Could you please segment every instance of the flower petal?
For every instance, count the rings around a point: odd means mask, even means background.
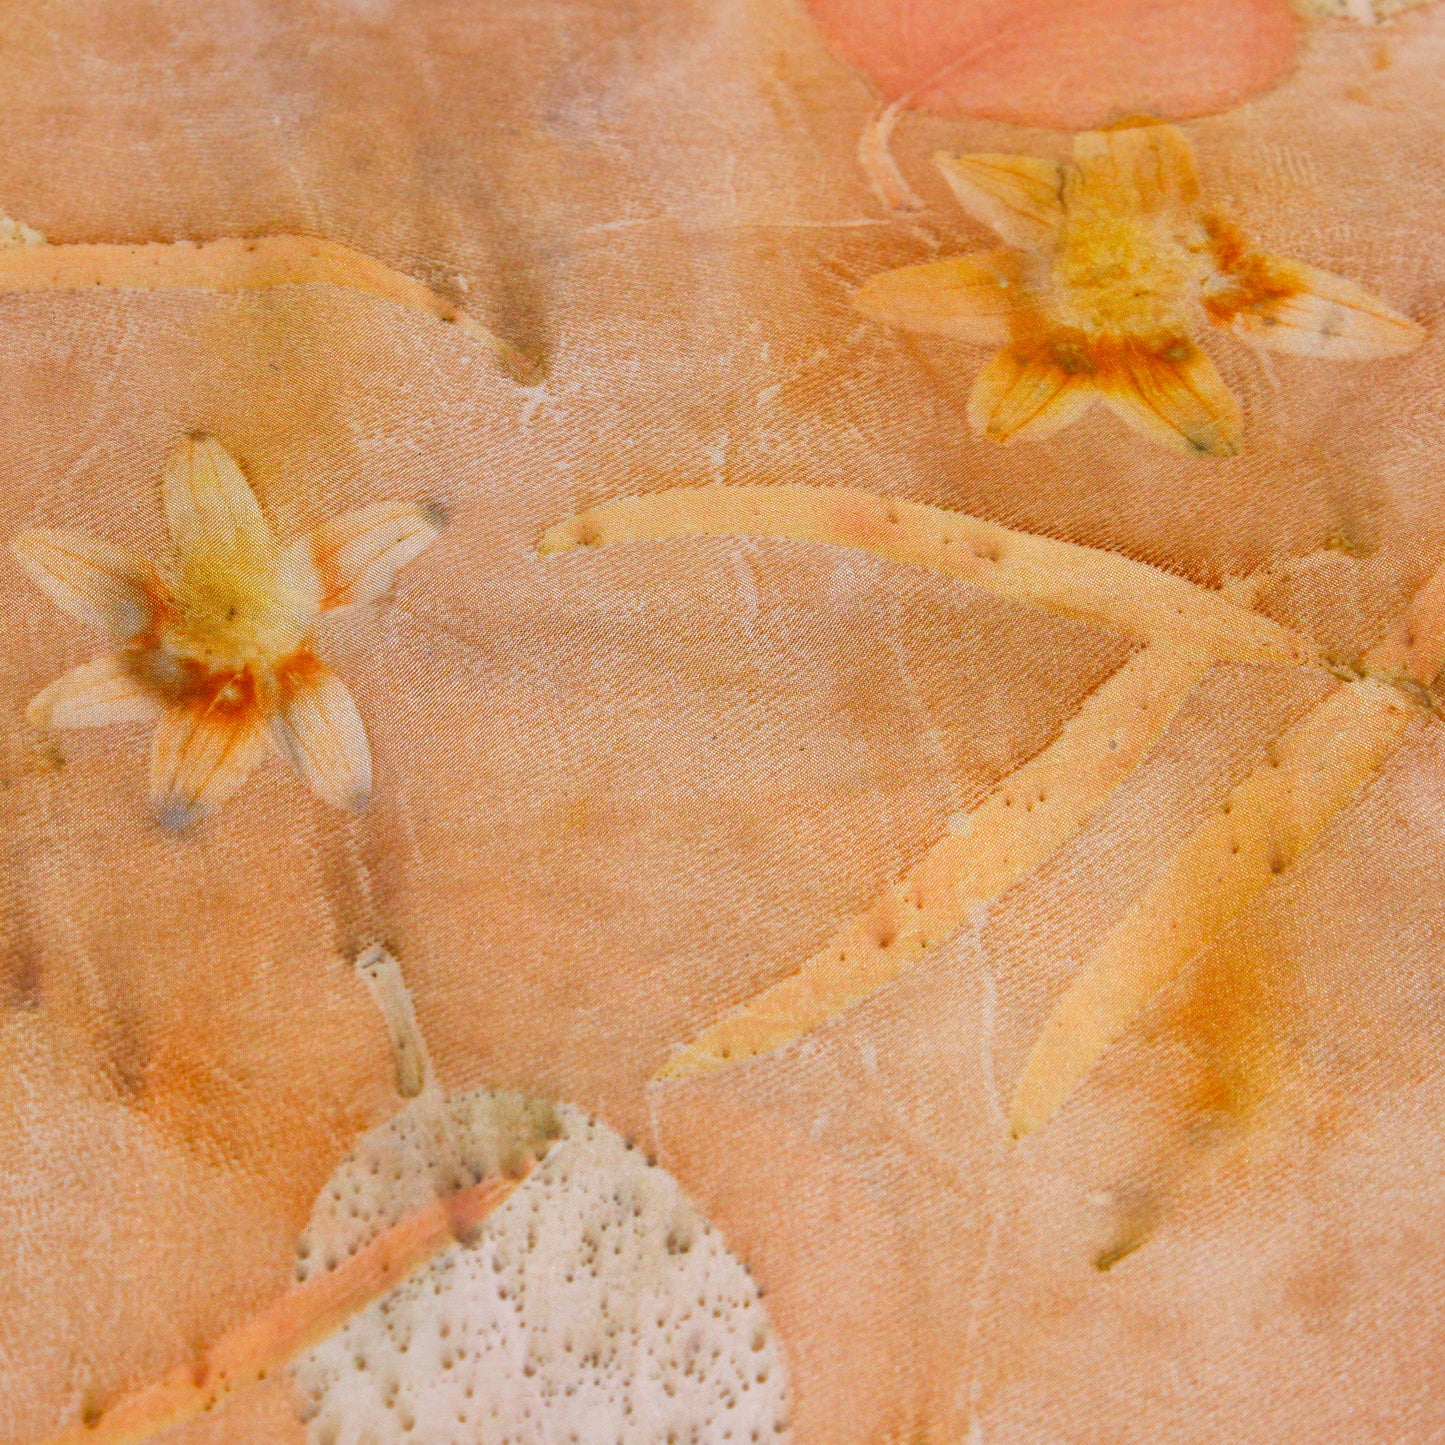
[[[1093,195],[1113,193],[1117,212],[1151,212],[1194,205],[1198,198],[1199,190],[1192,149],[1184,134],[1174,126],[1146,122],[1078,134],[1074,141],[1074,159],[1081,178]]]
[[[1225,299],[1215,318],[1272,351],[1331,359],[1365,359],[1401,355],[1413,351],[1425,340],[1426,330],[1345,277],[1292,260],[1263,256],[1242,280],[1237,306]],[[1263,293],[1249,300],[1250,281]]]
[[[182,442],[168,461],[162,478],[163,504],[170,532],[178,551],[184,555],[196,551],[264,555],[275,545],[254,493],[237,463],[213,437],[196,433]]]
[[[34,582],[64,610],[80,620],[107,631],[123,642],[145,631],[154,617],[150,567],[142,559],[122,550],[74,532],[48,529],[32,529],[22,533],[11,543],[16,556]]]
[[[1028,156],[997,154],[958,155],[937,151],[933,159],[964,210],[975,219],[988,226],[1013,246],[1034,251],[1050,240],[1063,218],[1061,169],[1055,161]]]
[[[912,331],[989,345],[1006,345],[1016,304],[1011,289],[1014,253],[998,250],[899,268],[873,277],[853,294],[853,306],[868,317]]]
[[[1027,353],[1010,348],[1000,351],[981,372],[972,389],[968,404],[970,422],[976,431],[1002,443],[1016,437],[1042,438],[1051,435],[1080,417],[1096,400],[1092,376],[1065,370],[1045,347]]]
[[[359,809],[369,800],[371,788],[371,759],[365,728],[352,696],[342,680],[311,654],[302,652],[281,672],[281,705],[270,723],[275,743],[317,795],[333,806]]]
[[[154,737],[151,759],[151,803],[162,829],[177,834],[220,807],[240,786],[269,751],[270,740],[261,711],[253,696],[235,702],[223,701],[214,692],[204,698],[167,710],[161,717]]]
[[[1126,343],[1100,365],[1095,381],[1106,404],[1131,426],[1164,445],[1196,455],[1233,456],[1240,451],[1242,420],[1241,409],[1208,356],[1190,340],[1180,338],[1160,350],[1137,343]]]
[[[887,101],[942,117],[1001,121],[1014,126],[1075,132],[1132,114],[1174,119],[1224,113],[1279,84],[1295,64],[1299,24],[1289,0],[803,0],[831,50],[862,70]]]
[[[109,653],[70,670],[35,696],[26,710],[27,723],[40,728],[75,728],[154,720],[161,712],[156,702],[127,668],[120,654]]]
[[[410,503],[383,502],[348,512],[321,525],[289,546],[281,561],[282,572],[303,572],[307,555],[319,578],[321,609],[328,610],[373,601],[390,587],[398,570],[427,548],[442,531],[443,520],[437,508]]]

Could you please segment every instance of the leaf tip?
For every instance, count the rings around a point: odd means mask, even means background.
[[[659,1083],[704,1076],[720,1071],[736,1060],[732,1058],[719,1055],[694,1043],[677,1050],[669,1060],[654,1073],[650,1082]]]
[[[1011,1110],[1008,1119],[1009,1140],[1014,1143],[1020,1143],[1036,1130],[1043,1121],[1027,1113],[1015,1109]]]
[[[424,522],[438,534],[450,524],[451,516],[450,511],[444,503],[434,500],[428,500],[417,504],[417,510]]]
[[[598,545],[599,539],[595,531],[580,514],[569,517],[547,529],[538,541],[537,548],[539,555],[547,556],[581,547]]]
[[[548,359],[540,354],[531,354],[514,349],[513,355],[507,358],[502,365],[509,376],[518,386],[529,389],[543,387],[549,378],[550,366]]]
[[[853,310],[871,319],[885,319],[880,282],[882,276],[890,274],[886,272],[872,277],[850,290],[848,297],[849,303]]]

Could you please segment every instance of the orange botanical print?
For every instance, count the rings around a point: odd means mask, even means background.
[[[545,359],[520,349],[422,282],[353,247],[320,237],[290,234],[142,243],[50,243],[41,231],[0,214],[0,292],[92,291],[96,288],[145,291],[196,290],[227,294],[287,287],[329,286],[364,293],[440,320],[487,346],[508,377],[522,385],[539,385],[546,377]]]
[[[963,209],[1002,237],[1005,247],[885,272],[859,287],[853,302],[865,315],[912,331],[1001,348],[973,384],[968,410],[973,429],[998,441],[1054,434],[1101,400],[1129,425],[1164,445],[1193,454],[1230,457],[1241,449],[1239,404],[1195,339],[1208,323],[1275,351],[1332,359],[1365,359],[1405,354],[1420,345],[1425,330],[1344,277],[1257,250],[1241,229],[1202,205],[1190,143],[1174,126],[1145,122],[1075,136],[1072,162],[1001,154],[937,155],[935,160]]]
[[[1381,639],[1357,661],[1344,660],[1226,595],[1112,553],[1019,532],[979,518],[849,488],[791,484],[678,488],[601,503],[547,528],[538,544],[542,555],[627,542],[702,537],[788,538],[851,548],[953,577],[998,596],[1113,631],[1143,644],[1117,672],[1092,693],[1052,742],[981,797],[901,878],[885,886],[865,911],[843,921],[798,968],[725,1013],[663,1064],[655,1078],[676,1079],[711,1073],[783,1047],[878,991],[966,926],[1071,840],[1145,761],[1204,677],[1218,664],[1248,662],[1262,669],[1301,667],[1332,673],[1339,684],[1272,742],[1265,756],[1194,832],[1107,935],[1089,950],[1046,1020],[1016,1081],[1006,1117],[1011,1136],[1020,1140],[1048,1123],[1108,1051],[1189,963],[1219,948],[1218,966],[1231,964],[1229,931],[1282,875],[1326,840],[1330,828],[1410,742],[1417,724],[1442,718],[1438,688],[1445,675],[1445,566],[1438,570]],[[1261,1061],[1252,1054],[1223,1070],[1220,1095],[1239,1118],[1256,1108]],[[1248,1004],[1227,1001],[1210,1024],[1219,1038],[1256,1026]]]
[[[156,723],[150,766],[151,803],[162,828],[176,834],[223,804],[272,750],[283,753],[322,800],[339,807],[360,807],[371,794],[371,762],[365,728],[349,690],[313,650],[312,628],[321,614],[374,600],[389,587],[398,569],[433,542],[442,524],[434,508],[387,501],[341,515],[283,547],[277,543],[238,464],[214,438],[197,434],[180,445],[165,469],[161,493],[174,554],[160,565],[74,532],[35,528],[14,539],[14,551],[33,580],[66,612],[108,633],[114,649],[66,673],[31,700],[26,719],[37,728],[74,728],[143,721]]]

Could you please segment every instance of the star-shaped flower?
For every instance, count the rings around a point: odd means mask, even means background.
[[[150,769],[151,801],[162,827],[177,833],[224,803],[273,747],[287,756],[317,795],[335,806],[360,807],[370,797],[371,767],[366,731],[351,694],[313,649],[312,629],[320,614],[375,600],[389,587],[398,569],[436,539],[441,520],[433,508],[389,501],[349,512],[280,548],[238,464],[215,439],[197,435],[182,443],[165,470],[161,491],[175,553],[162,566],[74,532],[38,529],[20,534],[13,549],[35,582],[68,613],[109,633],[115,649],[67,673],[32,699],[26,719],[37,727],[70,728],[155,720]]]
[[[1226,456],[1239,451],[1241,419],[1238,403],[1194,338],[1208,322],[1276,351],[1338,360],[1402,355],[1421,344],[1424,329],[1345,278],[1255,249],[1239,228],[1201,205],[1190,143],[1176,127],[1148,122],[1076,135],[1072,163],[1000,154],[934,157],[963,209],[1001,235],[1007,247],[888,271],[859,287],[853,302],[866,315],[914,331],[1003,348],[977,377],[968,411],[975,430],[998,440],[1049,435],[1081,416],[1098,398],[1144,435],[1186,452]]]

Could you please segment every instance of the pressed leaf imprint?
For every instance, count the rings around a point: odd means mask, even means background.
[[[109,635],[113,650],[68,672],[33,698],[26,719],[36,729],[85,727],[144,721],[155,724],[150,766],[151,804],[162,827],[175,834],[221,806],[271,751],[285,755],[316,794],[333,806],[359,808],[371,795],[371,760],[364,724],[347,687],[318,657],[311,633],[322,614],[376,599],[389,587],[398,569],[434,541],[442,524],[435,508],[403,502],[377,503],[337,517],[284,547],[278,545],[239,466],[214,438],[196,434],[180,445],[165,469],[161,493],[174,553],[160,565],[75,532],[46,529],[24,531],[11,545],[31,578],[65,611]]]
[[[573,1106],[488,1088],[445,1098],[434,1075],[396,959],[376,945],[357,961],[392,1034],[398,1078],[420,1085],[408,1107],[360,1140],[320,1193],[298,1249],[298,1278],[318,1275],[412,1215],[433,1193],[448,1197],[547,1148],[522,1190],[467,1241],[471,1247],[441,1252],[392,1293],[369,1304],[292,1366],[293,1392],[312,1442],[503,1440],[542,1445],[594,1440],[643,1445],[668,1439],[782,1442],[789,1438],[786,1366],[759,1287],[719,1233],[685,1196],[672,1176],[610,1128]]]
[[[1425,336],[1423,328],[1343,277],[1257,249],[1238,226],[1202,205],[1190,143],[1173,125],[1134,123],[1075,136],[1071,162],[1004,154],[936,155],[935,161],[962,207],[1004,240],[1002,248],[901,268],[875,276],[854,292],[854,305],[867,316],[910,331],[999,348],[973,384],[968,409],[973,429],[998,441],[1052,435],[1101,401],[1133,428],[1166,446],[1195,455],[1232,456],[1240,450],[1242,421],[1238,403],[1195,338],[1210,324],[1276,351],[1343,361],[1394,356],[1415,350]]]
[[[925,504],[876,495],[857,488],[796,484],[678,488],[609,502],[581,512],[549,528],[538,542],[540,554],[625,542],[703,536],[782,537],[854,548],[891,560],[940,572],[1003,597],[1144,641],[1157,641],[1187,652],[1198,651],[1215,661],[1298,663],[1318,661],[1319,649],[1307,639],[1225,597],[1162,570],[1109,552],[1017,531],[989,521]]]
[[[533,1161],[526,1162],[512,1176],[494,1175],[412,1209],[328,1271],[317,1271],[218,1339],[192,1360],[174,1368],[159,1380],[113,1400],[78,1424],[46,1440],[42,1445],[136,1445],[195,1417],[211,1413],[237,1395],[260,1384],[329,1337],[359,1311],[398,1288],[440,1254],[471,1238],[532,1171]]]
[[[1107,1050],[1186,963],[1212,945],[1260,893],[1310,849],[1404,745],[1411,720],[1439,714],[1431,684],[1445,662],[1445,573],[1442,567],[1421,589],[1403,618],[1367,654],[1353,676],[1274,741],[1266,757],[1199,828],[1075,975],[1040,1032],[1017,1084],[1008,1115],[1013,1135],[1021,1138],[1048,1121]]]
[[[415,1100],[394,1122],[375,1132],[386,1142],[399,1132],[414,1151],[408,1179],[397,1149],[374,1148],[367,1157],[376,1174],[385,1155],[388,1183],[376,1185],[383,1194],[393,1179],[408,1184],[388,1209],[363,1213],[353,1198],[348,1223],[353,1235],[344,1242],[306,1236],[299,1246],[295,1285],[157,1381],[121,1395],[90,1411],[82,1422],[46,1440],[42,1445],[136,1445],[195,1417],[221,1409],[237,1396],[283,1373],[380,1301],[390,1301],[440,1257],[477,1244],[489,1219],[531,1175],[559,1133],[559,1123],[550,1105],[506,1095],[463,1159],[442,1102],[397,960],[381,945],[371,945],[356,959],[356,967],[385,1020],[393,1047],[398,1088]]]
[[[1018,533],[981,520],[846,488],[713,486],[673,490],[601,504],[549,528],[539,543],[543,554],[626,541],[704,536],[790,537],[847,546],[945,573],[1008,597],[1133,636],[1146,645],[1092,695],[1044,751],[1018,768],[862,914],[846,921],[801,969],[733,1010],[668,1060],[658,1078],[706,1073],[783,1046],[876,991],[964,926],[975,913],[1061,848],[1146,758],[1198,681],[1218,661],[1324,668],[1347,681],[1277,740],[1267,759],[1195,834],[1081,970],[1046,1024],[1017,1085],[1009,1116],[1016,1138],[1045,1122],[1161,988],[1215,941],[1253,900],[1312,846],[1405,742],[1410,722],[1437,710],[1430,684],[1445,663],[1445,568],[1426,583],[1405,615],[1354,669],[1327,661],[1314,643],[1216,593],[1110,553]]]
[[[361,1138],[319,1194],[296,1251],[296,1285],[162,1380],[115,1399],[45,1445],[133,1445],[187,1419],[222,1408],[236,1394],[286,1370],[293,1401],[313,1443],[508,1440],[544,1445],[596,1439],[643,1445],[665,1439],[781,1441],[789,1439],[787,1366],[757,1282],[668,1173],[610,1128],[572,1106],[493,1089],[446,1097],[436,1079],[397,960],[384,946],[371,945],[356,964],[391,1034],[398,1087],[410,1100],[392,1119]]]
[[[529,356],[421,282],[352,247],[322,238],[287,234],[253,237],[226,237],[204,242],[96,243],[51,244],[35,229],[0,217],[0,291],[126,289],[151,290],[199,290],[229,293],[286,286],[325,285],[363,292],[445,322],[486,345],[506,373],[522,385],[542,381],[545,369],[540,359]]]
[[[1048,1120],[1113,1043],[1189,960],[1204,951],[1264,888],[1304,853],[1401,745],[1413,711],[1406,699],[1391,686],[1367,679],[1343,687],[1277,739],[1266,761],[1233,790],[1223,806],[1194,834],[1073,979],[1042,1030],[1017,1085],[1008,1115],[1012,1134],[1021,1138]]]

